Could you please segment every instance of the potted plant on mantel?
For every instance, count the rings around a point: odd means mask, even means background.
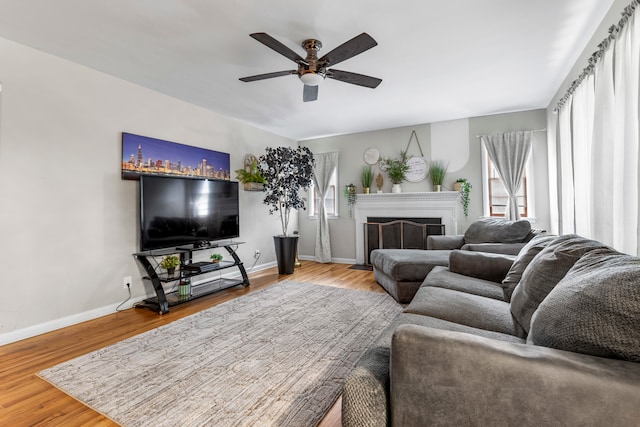
[[[263,202],[268,205],[270,214],[279,213],[282,227],[282,235],[274,237],[274,242],[279,274],[292,274],[294,270],[296,252],[298,239],[298,235],[290,236],[287,233],[291,209],[305,209],[305,201],[299,194],[300,189],[307,189],[311,185],[314,164],[313,153],[306,147],[299,147],[295,149],[291,147],[281,147],[273,148],[267,147],[265,154],[259,157],[258,166],[259,171],[265,179],[263,190],[266,194]]]
[[[368,166],[363,166],[361,174],[361,180],[363,188],[363,193],[365,194],[369,194],[370,192],[370,188],[372,184],[373,180],[373,173],[372,169],[370,165],[366,165]]]
[[[439,160],[433,160],[430,164],[428,174],[432,182],[434,191],[438,192],[441,191],[442,185],[448,169],[448,164],[443,161]]]
[[[401,189],[400,185],[406,178],[406,174],[409,169],[407,162],[407,156],[405,151],[401,151],[401,154],[399,159],[386,158],[383,162],[383,167],[392,182],[392,193],[401,193]]]

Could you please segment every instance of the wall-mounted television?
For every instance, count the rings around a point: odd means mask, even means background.
[[[140,249],[144,251],[156,249],[200,244],[213,241],[239,237],[239,217],[238,182],[222,180],[194,179],[190,178],[143,175],[140,179],[140,218],[141,232]]]

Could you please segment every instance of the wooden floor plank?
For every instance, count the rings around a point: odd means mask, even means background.
[[[112,426],[116,424],[36,376],[39,371],[130,337],[166,324],[224,302],[259,290],[285,280],[291,280],[377,292],[385,292],[375,281],[370,271],[354,270],[343,264],[321,264],[310,261],[302,261],[302,267],[296,268],[293,275],[278,275],[276,267],[250,274],[251,287],[237,287],[225,290],[191,302],[171,308],[170,314],[160,315],[146,309],[132,309],[113,314],[0,347],[0,426]],[[341,427],[340,398],[321,422],[320,427]]]

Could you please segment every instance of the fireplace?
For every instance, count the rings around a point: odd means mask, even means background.
[[[356,262],[363,265],[368,257],[365,252],[366,236],[365,231],[370,218],[400,218],[413,220],[418,219],[437,219],[444,227],[444,233],[449,235],[457,234],[457,215],[459,192],[426,192],[422,193],[392,193],[370,194],[359,194],[354,208],[354,214],[356,246]]]
[[[364,225],[365,229],[364,233],[365,243],[365,263],[369,265],[370,255],[371,251],[382,248],[391,249],[427,249],[427,236],[432,235],[440,235],[444,234],[445,225],[441,223],[441,218],[370,217],[368,217],[367,221]]]

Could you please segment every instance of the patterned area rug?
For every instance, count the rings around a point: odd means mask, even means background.
[[[314,426],[319,422],[341,393],[342,384],[360,356],[379,334],[402,309],[389,295],[288,281],[230,301],[40,372],[40,377],[123,426]]]

